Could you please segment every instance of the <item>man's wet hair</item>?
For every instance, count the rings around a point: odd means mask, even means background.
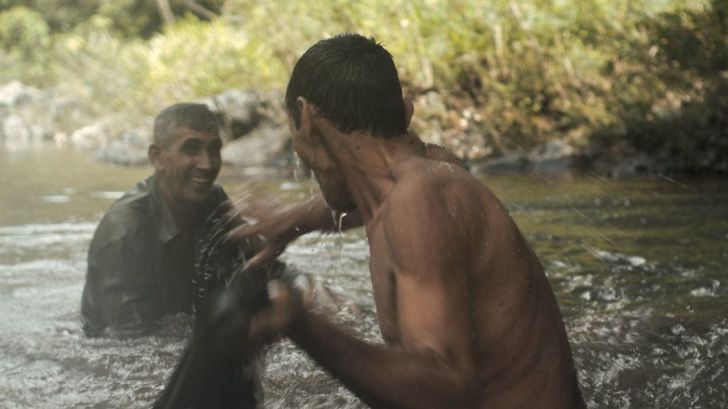
[[[297,128],[300,126],[300,111],[296,101],[299,96],[303,97],[315,106],[319,114],[328,119],[342,132],[367,131],[382,137],[392,137],[405,133],[407,128],[402,91],[396,67],[390,53],[372,38],[367,38],[357,34],[347,33],[319,41],[305,52],[294,67],[286,92],[286,106]]]
[[[210,110],[207,105],[199,103],[177,103],[162,110],[155,118],[153,130],[153,143],[165,148],[169,147],[175,139],[176,133],[182,128],[186,128],[203,132],[219,132],[221,127],[221,121],[219,116]]]

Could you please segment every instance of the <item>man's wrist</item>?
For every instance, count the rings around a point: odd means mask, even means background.
[[[307,308],[300,304],[300,308],[296,314],[292,318],[288,330],[287,336],[297,343],[304,338],[308,328],[309,327],[313,312],[312,312]]]
[[[311,232],[319,230],[327,230],[330,210],[321,196],[314,196],[311,200],[295,208],[291,215],[292,221],[289,225],[290,227],[288,237],[296,238]]]

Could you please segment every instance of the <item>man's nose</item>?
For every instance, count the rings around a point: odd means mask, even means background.
[[[212,168],[213,159],[210,154],[206,152],[203,152],[198,155],[197,160],[197,167],[200,169],[208,170]]]

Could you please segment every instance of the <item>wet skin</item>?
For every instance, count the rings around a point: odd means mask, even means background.
[[[366,229],[370,245],[370,268],[380,326],[384,340],[391,345],[437,355],[455,373],[452,379],[459,384],[461,400],[455,398],[450,406],[443,395],[442,407],[525,408],[537,404],[543,408],[579,407],[579,398],[571,355],[556,301],[539,262],[498,200],[476,180],[460,168],[418,159],[409,162],[382,207],[367,224]]]
[[[149,158],[160,178],[160,186],[168,203],[180,224],[184,225],[191,217],[197,205],[206,199],[221,167],[221,154],[222,140],[217,132],[205,132],[183,127],[176,131],[176,136],[169,146],[161,146],[153,143],[149,149]]]
[[[428,158],[420,144],[408,135],[387,139],[362,133],[342,134],[304,99],[300,98],[301,126],[294,133],[294,149],[314,172],[329,207],[341,211],[357,210],[364,222],[370,247],[370,269],[378,318],[385,345],[367,343],[352,336],[307,309],[286,287],[276,284],[271,292],[272,308],[253,318],[250,337],[263,337],[278,333],[287,335],[370,406],[378,408],[532,408],[580,408],[584,406],[579,389],[563,322],[553,293],[539,261],[500,202],[488,189],[461,167]]]

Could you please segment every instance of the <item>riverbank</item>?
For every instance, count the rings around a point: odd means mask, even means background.
[[[111,5],[93,0],[78,2],[72,7],[59,0],[10,1],[9,7],[0,11],[0,58],[8,69],[0,71],[0,85],[16,79],[53,95],[47,103],[26,114],[0,107],[6,139],[32,141],[43,139],[91,151],[103,159],[130,165],[144,160],[144,137],[152,117],[163,107],[179,101],[234,97],[225,103],[250,113],[249,94],[275,108],[297,58],[313,43],[337,33],[354,32],[372,36],[393,54],[405,94],[414,100],[416,112],[411,129],[426,141],[443,145],[476,169],[488,171],[540,172],[574,168],[605,175],[652,174],[689,175],[728,174],[728,5],[720,0],[617,0],[585,0],[574,3],[521,0],[404,1],[370,0],[322,5],[308,2],[231,0],[220,3],[200,1],[212,8],[202,14],[179,3],[169,10],[155,10],[155,3],[136,0]],[[259,115],[253,128],[233,131],[230,141],[256,135],[231,158],[237,161],[291,163],[274,152],[281,147],[281,110]]]
[[[444,146],[469,165],[473,172],[479,174],[525,173],[560,174],[578,171],[613,177],[681,173],[670,156],[659,152],[652,156],[634,149],[625,144],[580,146],[569,143],[566,138],[553,140],[531,148],[505,143],[488,143],[486,124],[467,106],[456,112],[443,96],[433,91],[414,96],[415,112],[412,128],[424,141]],[[19,151],[47,145],[83,151],[100,161],[123,166],[147,165],[147,148],[154,118],[120,112],[98,116],[99,109],[54,90],[43,90],[14,81],[0,86],[0,143],[7,151]],[[295,166],[282,100],[282,92],[239,89],[230,89],[220,94],[197,100],[208,104],[223,120],[225,145],[222,153],[224,164],[244,168],[275,168],[285,172]]]

